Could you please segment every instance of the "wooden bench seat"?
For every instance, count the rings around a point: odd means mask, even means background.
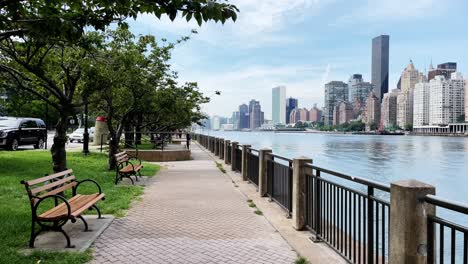
[[[125,178],[129,178],[131,181],[133,185],[135,183],[131,177],[132,176],[134,176],[136,181],[139,181],[138,177],[141,177],[141,172],[140,172],[143,167],[141,160],[128,154],[127,152],[121,152],[117,154],[116,153],[115,158],[117,163],[116,170],[116,175],[115,184],[116,184],[125,177]],[[132,162],[132,160],[134,160],[137,162]]]
[[[88,225],[82,215],[86,210],[95,209],[101,219],[101,214],[99,208],[95,205],[99,200],[104,200],[105,196],[97,182],[89,179],[81,181],[77,181],[71,169],[51,175],[28,181],[20,181],[24,184],[29,197],[32,211],[32,224],[30,241],[29,246],[34,248],[34,242],[37,235],[43,231],[54,231],[61,232],[67,240],[67,247],[72,247],[69,237],[62,228],[69,220],[73,223],[78,219],[82,220],[85,227],[85,231],[88,231]],[[90,194],[77,194],[78,187],[83,183],[89,182],[95,184],[98,192]],[[54,206],[44,212],[37,215],[38,210],[41,210],[45,205],[40,206],[42,202],[50,199],[54,202]],[[64,192],[71,190],[72,194],[69,199],[65,198]],[[40,226],[40,230],[36,232],[35,227],[36,223]]]

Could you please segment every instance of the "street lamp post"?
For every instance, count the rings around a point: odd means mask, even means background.
[[[83,143],[83,152],[85,155],[89,154],[89,142],[88,123],[88,103],[86,99],[85,104],[84,122],[84,126]]]

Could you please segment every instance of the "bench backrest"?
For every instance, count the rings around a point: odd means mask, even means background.
[[[119,152],[121,153],[117,153],[115,156],[116,161],[119,166],[120,164],[128,162],[128,161],[130,157],[128,153],[124,152]]]
[[[53,195],[61,193],[65,191],[73,188],[77,183],[72,168],[64,171],[50,175],[28,181],[21,181],[21,183],[25,185],[27,191],[30,199],[33,204],[35,204],[37,200],[48,195]]]

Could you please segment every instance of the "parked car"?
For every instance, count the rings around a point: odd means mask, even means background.
[[[11,150],[17,150],[20,145],[33,145],[35,149],[39,149],[44,148],[44,144],[47,139],[47,132],[45,124],[43,120],[34,118],[0,117],[0,148],[7,148]]]
[[[70,143],[75,142],[80,142],[80,143],[84,141],[84,137],[83,136],[84,132],[84,128],[77,128],[73,133],[68,136],[69,138]],[[93,141],[94,135],[94,127],[90,127],[92,128],[88,128],[89,138],[90,142]]]

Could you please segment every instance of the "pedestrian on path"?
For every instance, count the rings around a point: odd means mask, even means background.
[[[190,145],[191,137],[190,133],[187,133],[186,136],[186,143],[187,149],[190,149]]]

